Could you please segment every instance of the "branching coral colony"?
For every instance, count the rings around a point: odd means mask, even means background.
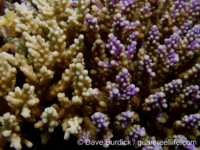
[[[22,143],[31,148],[34,144],[27,139],[21,131],[22,124],[28,122],[33,124],[36,130],[42,130],[41,139],[42,144],[48,144],[55,127],[62,126],[65,140],[70,140],[70,136],[75,136],[87,143],[87,139],[104,141],[103,147],[109,147],[105,140],[119,139],[149,142],[153,140],[198,140],[200,121],[199,101],[200,91],[200,44],[200,0],[81,0],[77,1],[67,0],[33,0],[9,5],[0,19],[0,34],[5,43],[0,50],[0,126],[0,148],[3,149],[6,142],[17,150],[22,149]],[[184,149],[188,150],[197,149],[194,145],[152,145],[143,145],[141,149],[146,150],[155,149],[159,150]],[[42,104],[52,101],[56,102],[46,107]],[[25,81],[20,81],[19,72],[25,77]],[[136,148],[142,146],[135,143]],[[68,96],[71,91],[72,96]]]

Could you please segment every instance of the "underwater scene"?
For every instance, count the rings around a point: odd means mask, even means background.
[[[200,150],[200,24],[200,0],[0,0],[0,150],[59,150],[92,149],[99,150],[104,149],[113,150]]]

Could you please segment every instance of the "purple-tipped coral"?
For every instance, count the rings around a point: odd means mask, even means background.
[[[85,22],[86,26],[87,26],[91,29],[89,30],[94,30],[94,31],[99,29],[98,23],[97,22],[97,18],[92,15],[88,13],[87,15],[86,13],[86,17]]]
[[[106,115],[100,112],[97,112],[95,113],[91,116],[92,122],[96,127],[96,131],[99,132],[102,130],[107,130],[109,125],[110,124],[109,119]]]
[[[158,46],[159,44],[158,40],[159,42],[160,36],[160,32],[158,30],[157,26],[155,25],[154,24],[149,32],[149,35],[147,44],[146,48],[148,46],[150,48],[150,52],[154,50],[152,49],[156,49]]]
[[[130,84],[130,77],[129,79],[130,74],[127,69],[123,69],[122,72],[119,73],[116,77],[116,83],[112,84],[111,82],[107,82],[107,88],[109,91],[109,95],[110,95],[108,99],[115,102],[123,101],[127,101],[131,99],[132,97],[133,99],[138,92],[139,92],[139,88],[135,87],[135,85],[134,84]],[[117,104],[119,104],[118,102]]]
[[[121,126],[123,127],[121,128],[125,128],[128,124],[130,124],[134,122],[133,115],[134,117],[134,112],[132,112],[129,110],[130,111],[123,112],[115,117],[115,120],[114,125]]]
[[[138,37],[139,33],[140,32],[136,31],[134,32],[130,35],[129,36],[127,39],[128,44],[131,44],[132,42],[137,40],[137,35]]]
[[[131,23],[127,26],[125,28],[125,32],[128,32],[133,31],[140,25],[140,21],[137,20],[137,21]]]
[[[121,13],[117,13],[115,17],[114,18],[114,22],[112,26],[113,26],[113,29],[114,33],[118,34],[123,31],[123,30],[129,23],[130,22],[124,19],[126,18],[122,17]]]
[[[133,147],[145,150],[162,149],[166,150],[177,149],[197,149],[192,145],[185,146],[152,144],[139,146],[138,142],[143,142],[163,141],[167,139],[185,140],[189,142],[193,140],[198,141],[199,132],[200,66],[200,0],[31,0],[23,0],[16,2],[9,0],[0,12],[4,11],[0,17],[0,149],[4,150],[13,147],[17,150],[24,149],[22,143],[29,147],[37,145],[39,150],[48,148],[37,143],[54,145],[53,149],[57,149],[58,142],[54,142],[54,136],[61,126],[64,133],[64,140],[70,140],[70,137],[75,136],[87,145],[89,140],[106,148],[112,145],[128,145],[116,143],[106,143],[116,140],[136,141]],[[41,137],[41,142],[36,138],[32,143],[27,140],[35,133],[35,137]],[[31,125],[31,130],[26,130],[27,123]],[[4,0],[0,0],[0,5],[4,4]],[[34,130],[42,130],[41,134]]]
[[[184,44],[186,44],[183,46],[186,46],[186,56],[191,57],[191,55],[193,56],[196,50],[199,49],[200,49],[200,45],[199,47],[200,41],[200,37],[199,39],[200,33],[200,27],[199,25],[195,25],[192,29],[187,32],[186,37],[184,40]]]
[[[170,106],[175,109],[175,108],[178,109],[178,108],[180,109],[181,108],[186,109],[190,109],[190,108],[195,106],[195,108],[197,107],[196,104],[200,98],[200,94],[199,96],[200,92],[199,87],[198,85],[192,85],[188,87],[182,90],[184,91],[180,94],[178,96],[175,101],[175,103]]]
[[[113,35],[115,34],[110,34],[109,33],[108,38],[109,36],[108,43],[106,46],[110,51],[111,55],[116,59],[120,59],[120,54],[123,52],[124,46],[125,45],[121,44],[120,40],[116,40],[118,39]]]
[[[190,19],[189,21],[185,23],[181,26],[179,30],[178,31],[178,27],[174,27],[173,31],[178,33],[178,35],[182,37],[184,35],[186,35],[188,30],[191,29],[193,23]]]
[[[130,13],[133,9],[134,11],[134,8],[136,8],[134,4],[137,2],[134,0],[123,0],[121,1],[120,2],[120,9],[122,12],[122,14],[127,14],[130,19],[132,16],[132,14]]]
[[[148,55],[145,55],[141,61],[140,62],[141,66],[139,68],[140,71],[146,71],[147,73],[150,77],[154,77],[155,75],[155,74],[152,70],[152,65],[153,67],[152,61]]]
[[[182,130],[182,132],[188,131],[189,130],[191,132],[196,129],[200,126],[200,114],[194,114],[192,115],[188,115],[190,116],[185,115],[181,120],[181,121],[179,120],[174,123],[174,125],[177,129],[178,130]],[[197,134],[199,133],[194,133]]]
[[[119,69],[121,66],[123,62],[122,63],[125,54],[124,51],[124,45],[119,42],[121,41],[117,40],[117,36],[116,38],[113,34],[109,34],[108,36],[109,38],[108,40],[108,44],[106,46],[109,50],[112,56],[113,56],[113,60],[111,60],[109,64],[109,62],[104,63],[106,62],[99,61],[99,66],[100,66],[106,69],[107,71],[111,65],[114,69],[115,68]]]
[[[129,140],[129,139],[133,141],[137,140],[141,140],[142,138],[146,136],[146,132],[144,127],[140,128],[142,127],[139,125],[133,125],[133,126],[128,128],[125,132],[125,139],[128,140]]]
[[[163,92],[158,92],[154,94],[149,96],[146,100],[145,98],[145,103],[143,105],[143,110],[148,114],[146,115],[150,115],[156,118],[158,121],[162,121],[162,108],[166,108],[168,107],[167,100],[165,98],[165,93]]]
[[[137,52],[135,51],[136,49],[137,42],[131,40],[131,42],[130,46],[127,47],[127,51],[125,51],[126,56],[128,60],[130,60],[135,56],[133,55]]]
[[[182,80],[180,79],[176,79],[178,80],[171,80],[173,81],[169,83],[164,85],[164,86],[160,88],[161,91],[165,93],[165,94],[170,96],[171,95],[179,93],[181,88],[182,88]]]

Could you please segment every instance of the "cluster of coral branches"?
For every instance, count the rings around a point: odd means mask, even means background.
[[[104,141],[118,139],[147,142],[154,140],[181,140],[189,141],[194,140],[198,141],[200,121],[200,112],[198,108],[200,104],[200,19],[200,0],[80,0],[76,1],[68,0],[24,0],[20,2],[7,2],[0,0],[1,5],[0,30],[1,43],[0,56],[0,150],[7,144],[17,150],[21,150],[24,143],[27,147],[32,147],[33,143],[26,138],[21,130],[24,123],[31,122],[36,130],[42,130],[41,139],[42,144],[48,144],[56,127],[61,126],[64,133],[64,140],[70,140],[70,136],[75,136],[84,142],[88,140],[104,140],[103,148],[110,146]],[[160,150],[183,149],[188,150],[197,149],[195,145],[138,145],[136,141],[134,147],[140,147],[144,150]]]

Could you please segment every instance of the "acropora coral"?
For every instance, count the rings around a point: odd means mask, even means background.
[[[63,134],[62,140],[69,140],[74,136],[86,144],[88,140],[102,140],[104,149],[110,146],[104,141],[108,140],[125,140],[146,142],[154,140],[183,140],[188,141],[195,140],[199,143],[200,111],[200,24],[200,0],[75,0],[26,0],[5,2],[4,0],[0,0],[0,38],[1,42],[0,55],[0,149],[4,150],[9,147],[20,150],[24,147],[34,147],[34,143],[28,137],[23,129],[27,123],[36,131],[41,130],[41,144],[48,144],[58,128],[62,128]],[[145,150],[171,150],[176,149],[193,150],[198,149],[198,145],[140,145],[136,142],[133,147]]]

